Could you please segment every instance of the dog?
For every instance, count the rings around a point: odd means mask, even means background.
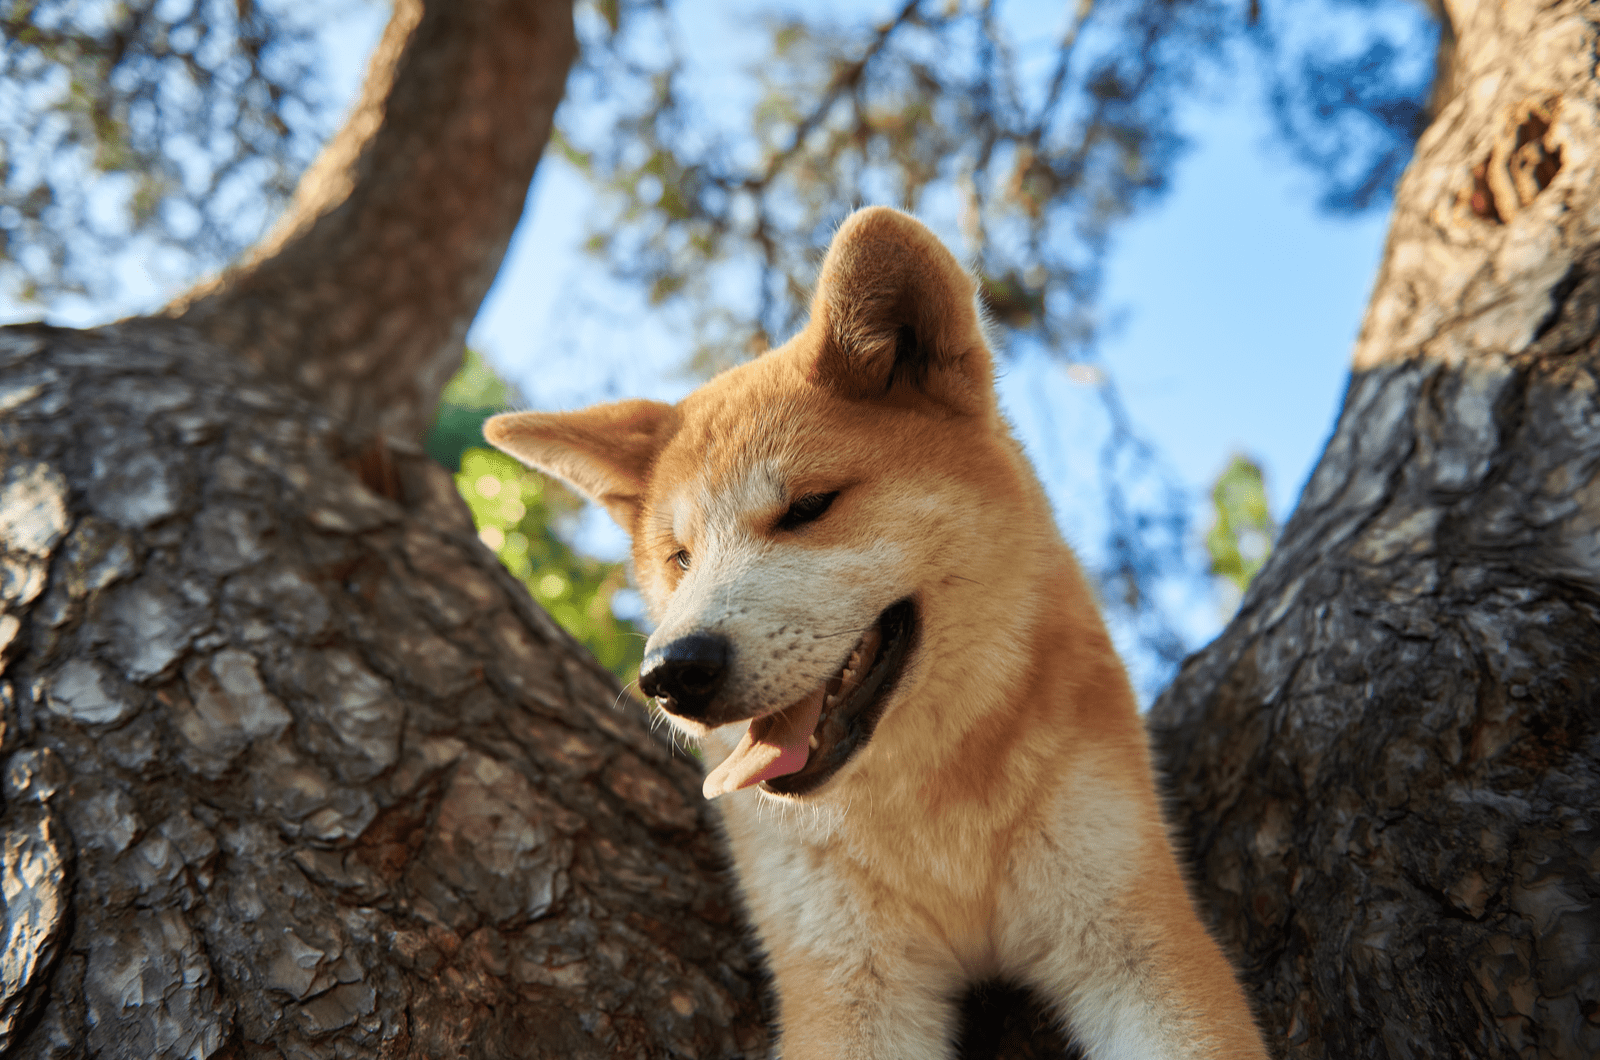
[[[490,443],[598,501],[631,536],[633,572],[656,628],[648,640],[639,683],[679,732],[704,746],[706,798],[719,800],[742,894],[774,973],[784,1060],[924,1060],[952,1055],[960,999],[968,983],[1000,977],[1032,988],[1094,1060],[1266,1057],[1260,1036],[1231,967],[1197,916],[1162,818],[1144,725],[1085,576],[1058,531],[1046,495],[1000,412],[975,283],[934,234],[911,216],[879,206],[851,214],[830,243],[804,329],[784,345],[717,376],[676,405],[633,399],[568,413],[509,413],[485,423]]]

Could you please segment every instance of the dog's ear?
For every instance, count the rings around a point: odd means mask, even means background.
[[[491,444],[537,470],[559,478],[604,507],[619,525],[631,533],[652,466],[668,435],[674,415],[672,406],[648,400],[629,400],[566,413],[508,413],[492,417],[484,423],[484,436]]]
[[[897,210],[875,206],[854,212],[839,228],[825,258],[811,310],[811,326],[821,330],[822,346],[813,374],[817,381],[853,399],[903,398],[919,394],[963,413],[976,413],[994,406],[993,362],[983,336],[975,296],[975,283],[951,253],[924,224]]]

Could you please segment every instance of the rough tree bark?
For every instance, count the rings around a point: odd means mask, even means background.
[[[6,605],[4,877],[7,934],[0,986],[0,1049],[15,1057],[401,1056],[547,1057],[758,1054],[761,1003],[703,811],[696,769],[649,736],[636,714],[615,713],[616,682],[548,619],[478,541],[448,474],[422,456],[396,458],[383,497],[339,461],[336,421],[219,349],[168,327],[137,323],[94,332],[1,332],[0,523]]]
[[[1600,8],[1580,0],[1450,0],[1446,5],[1457,40],[1453,97],[1424,136],[1399,189],[1387,254],[1357,348],[1346,402],[1330,442],[1273,554],[1226,632],[1186,666],[1151,713],[1180,820],[1198,864],[1199,892],[1240,957],[1279,1055],[1297,1057],[1592,1057],[1600,1054],[1600,232]]]
[[[545,616],[478,542],[448,475],[401,441],[423,425],[516,222],[574,50],[570,6],[560,0],[400,1],[353,121],[306,178],[291,216],[255,255],[160,318],[83,333],[28,327],[0,331],[0,891],[5,913],[0,973],[0,1053],[10,1057],[514,1057],[761,1056],[765,1044],[760,981],[733,906],[694,767],[649,735],[640,711],[619,712],[617,684]]]

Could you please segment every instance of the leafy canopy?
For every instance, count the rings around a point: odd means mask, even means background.
[[[106,258],[137,240],[169,250],[179,269],[195,272],[223,264],[258,235],[284,203],[321,141],[323,107],[314,87],[312,35],[305,5],[263,4],[248,0],[0,0],[0,280],[25,299],[47,302],[64,293],[108,294]]]
[[[884,201],[917,211],[953,240],[976,272],[1003,350],[1052,356],[1102,401],[1107,421],[1097,466],[1106,537],[1092,553],[1110,618],[1168,669],[1187,649],[1159,602],[1174,583],[1195,579],[1186,491],[1128,414],[1108,367],[1095,361],[1101,269],[1117,224],[1165,191],[1184,146],[1178,112],[1219,66],[1251,51],[1261,62],[1281,143],[1317,177],[1325,207],[1347,211],[1382,205],[1429,112],[1437,26],[1414,0],[1084,0],[1062,7],[1025,0],[890,0],[882,6],[633,0],[578,0],[581,57],[571,79],[554,146],[602,192],[587,246],[613,273],[693,332],[685,356],[700,376],[758,353],[795,329],[832,227],[855,204]],[[0,0],[0,282],[39,300],[104,284],[107,256],[133,242],[159,243],[195,272],[218,265],[267,224],[323,134],[309,26],[327,0]],[[532,572],[563,558],[511,510],[558,514],[544,488],[515,484],[501,465],[477,464],[468,498],[504,557]],[[460,440],[483,409],[450,397],[440,412],[443,435]],[[456,441],[440,459],[469,462]]]

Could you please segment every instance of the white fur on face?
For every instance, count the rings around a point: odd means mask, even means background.
[[[670,519],[675,540],[692,543],[690,567],[667,599],[646,649],[649,653],[692,633],[715,633],[727,637],[733,648],[732,668],[721,695],[751,717],[783,710],[808,694],[840,669],[862,634],[907,590],[903,547],[879,538],[855,547],[819,548],[766,536],[764,525],[786,497],[781,479],[771,465],[754,467],[714,490],[702,483],[687,487],[670,497],[661,516]],[[673,717],[673,722],[692,735],[704,735],[705,727]]]

